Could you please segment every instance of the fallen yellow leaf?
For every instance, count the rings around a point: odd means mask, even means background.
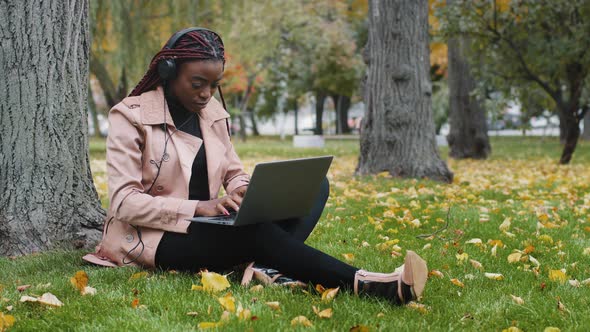
[[[451,282],[455,285],[460,287],[464,287],[464,284],[462,282],[455,278],[454,278],[450,280],[452,281]]]
[[[315,289],[317,292],[321,294],[322,293],[326,290],[325,287],[320,284],[316,284]]]
[[[139,300],[140,299],[136,298],[132,301],[131,306],[134,310],[135,309],[139,306]]]
[[[465,242],[467,244],[471,244],[482,245],[483,243],[481,239],[479,238],[474,238],[472,239],[471,239]]]
[[[223,325],[223,322],[201,322],[196,326],[200,329],[206,329],[215,328],[219,327]]]
[[[237,309],[236,314],[239,320],[248,320],[252,318],[251,312],[249,309],[245,309],[243,308],[241,303],[239,303]]]
[[[251,292],[258,292],[262,291],[264,287],[261,285],[254,285],[256,286],[252,286],[249,290]]]
[[[333,312],[331,308],[325,309],[320,311],[317,307],[313,306],[312,307],[312,308],[314,312],[318,317],[323,318],[331,318],[333,314]]]
[[[565,271],[561,270],[550,270],[549,273],[549,279],[552,281],[556,281],[561,283],[565,283],[568,279],[566,274]]]
[[[555,327],[546,327],[544,330],[544,332],[560,332],[561,330],[559,328]]]
[[[201,282],[205,291],[212,292],[216,292],[224,290],[230,287],[229,280],[228,282],[227,277],[214,272],[203,271],[201,274]]]
[[[0,332],[6,331],[8,329],[12,326],[13,326],[15,322],[15,318],[12,315],[4,314],[1,312],[0,313]]]
[[[72,285],[82,293],[87,285],[88,285],[88,276],[85,271],[81,270],[76,272],[74,276],[70,278],[70,281]]]
[[[465,253],[457,254],[456,255],[456,259],[459,261],[457,262],[461,264],[466,260],[467,260],[469,256],[468,254],[464,252]]]
[[[354,254],[350,253],[344,253],[346,254],[342,254],[342,255],[346,261],[351,262],[354,260]]]
[[[523,255],[519,252],[515,252],[509,255],[508,255],[507,259],[509,263],[514,263],[519,262],[522,256]]]
[[[511,225],[511,218],[509,217],[507,217],[502,223],[499,227],[499,230],[505,232],[503,231],[508,231]]]
[[[411,309],[415,310],[422,314],[427,314],[428,312],[428,311],[427,307],[423,304],[412,301],[406,305],[406,306]]]
[[[349,332],[368,332],[370,331],[369,327],[362,325],[358,325],[351,327],[349,330]]]
[[[204,291],[204,287],[200,285],[194,285],[194,283],[191,287],[191,290],[196,291]]]
[[[321,297],[322,299],[322,301],[324,301],[328,302],[334,299],[337,294],[339,290],[339,287],[335,288],[333,288],[327,289],[323,292]]]
[[[429,272],[429,276],[434,276],[439,278],[443,278],[444,276],[442,272],[438,270],[432,270]]]
[[[497,280],[503,280],[504,278],[502,274],[496,273],[486,273],[488,272],[484,273],[485,277],[490,279]]]
[[[271,301],[273,302],[265,302],[266,305],[275,310],[280,310],[280,303],[276,301]]]
[[[291,326],[304,325],[302,326],[308,327],[312,327],[313,325],[306,316],[297,316],[291,320]]]
[[[235,299],[232,295],[231,293],[227,293],[224,297],[217,298],[222,307],[226,310],[232,313],[236,311],[235,304]]]
[[[129,281],[136,280],[138,279],[147,277],[150,274],[146,271],[141,271],[143,272],[138,272],[133,274],[129,279]]]
[[[477,269],[483,269],[483,265],[479,262],[475,260],[471,259],[470,258],[470,262],[473,267]]]
[[[517,327],[512,326],[506,329],[503,329],[502,332],[522,332],[522,330]]]

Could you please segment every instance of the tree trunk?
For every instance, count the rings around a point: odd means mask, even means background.
[[[248,111],[248,112],[250,119],[250,120],[252,127],[252,135],[255,136],[260,136],[260,134],[257,128],[257,124],[255,114],[252,110]]]
[[[90,87],[90,82],[88,85],[88,108],[91,114],[91,116],[93,124],[94,134],[93,136],[98,138],[102,137],[102,135],[100,131],[100,126],[97,114],[96,104],[94,101],[91,88]]]
[[[564,146],[560,160],[560,164],[568,164],[571,160],[573,154],[577,146],[577,144],[580,134],[579,122],[576,117],[576,113],[578,109],[577,103],[571,103],[574,105],[558,105],[558,108],[561,115],[560,128],[563,122],[563,129],[562,129],[564,137]]]
[[[583,119],[584,123],[584,130],[582,136],[583,139],[586,140],[590,140],[590,111],[586,111],[585,115]]]
[[[298,128],[298,103],[296,98],[294,101],[294,131],[295,135],[299,135]]]
[[[561,109],[558,110],[559,128],[559,136],[560,142],[563,146],[566,142],[566,136],[568,129],[567,120],[564,115],[567,111],[563,111],[563,113]]]
[[[89,164],[88,145],[87,97],[89,40],[88,21],[88,0],[55,1],[37,0],[33,1],[0,1],[0,72],[3,87],[0,93],[0,255],[20,255],[54,248],[91,247],[100,239],[104,213],[94,186]]]
[[[362,123],[359,164],[357,168],[357,174],[369,174],[388,171],[392,176],[422,178],[451,182],[453,177],[446,164],[439,156],[435,140],[435,129],[431,107],[432,87],[429,76],[428,5],[428,0],[411,1],[393,0],[371,0],[369,8],[369,36],[365,54],[365,61],[368,67],[364,97],[366,110]]]
[[[336,115],[337,119],[337,125],[336,132],[339,134],[347,134],[351,131],[348,125],[348,113],[350,106],[351,102],[350,97],[342,95],[331,95],[334,102]]]
[[[449,149],[449,156],[456,159],[472,158],[477,159],[486,159],[490,153],[491,149],[487,132],[486,113],[480,102],[475,97],[471,96],[471,92],[476,88],[476,82],[471,74],[470,67],[465,54],[469,46],[469,40],[465,38],[458,38],[449,39],[448,48],[448,53],[449,61],[448,74],[450,106],[449,114],[450,132],[448,136]]]
[[[326,98],[326,94],[318,91],[315,95],[316,103],[315,107],[316,111],[316,123],[315,134],[318,135],[323,135],[322,120],[323,119],[324,103]]]

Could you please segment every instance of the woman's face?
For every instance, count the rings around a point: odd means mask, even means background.
[[[186,109],[192,112],[197,112],[203,109],[210,100],[223,76],[223,62],[218,60],[195,60],[181,63],[178,69],[178,74],[176,78],[170,82],[170,88],[172,93],[182,104]]]

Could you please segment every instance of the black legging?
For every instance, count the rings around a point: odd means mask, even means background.
[[[304,244],[305,241],[315,226],[321,215],[329,194],[329,184],[326,178],[310,215],[304,218],[274,223],[265,223],[236,227],[202,223],[191,223],[188,234],[165,232],[156,252],[156,266],[165,269],[196,271],[203,268],[211,270],[223,270],[239,264],[254,261],[258,264],[276,269],[285,275],[306,282],[319,283],[326,287],[335,287],[340,286],[352,288],[355,273],[358,269]]]

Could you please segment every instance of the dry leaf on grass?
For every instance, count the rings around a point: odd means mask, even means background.
[[[307,317],[303,316],[297,316],[291,320],[291,326],[295,326],[300,325],[307,327],[312,327],[313,325],[309,319]]]
[[[368,327],[364,325],[358,325],[351,327],[349,330],[349,332],[368,332],[370,331],[369,327]]]
[[[274,310],[280,310],[280,303],[276,301],[272,301],[270,302],[265,302],[265,304]]]
[[[251,292],[258,292],[262,291],[264,287],[261,285],[254,285],[256,286],[252,286],[249,290]]]
[[[566,274],[564,270],[550,270],[549,273],[549,279],[552,281],[563,283],[567,282],[568,279]]]
[[[71,283],[78,291],[82,293],[87,285],[88,285],[88,280],[89,280],[88,276],[85,271],[80,270],[76,272],[74,276],[69,279]]]
[[[220,327],[225,323],[221,322],[201,322],[197,325],[199,329],[207,329]]]
[[[484,276],[489,279],[496,280],[503,280],[504,278],[504,276],[502,274],[498,273],[486,273],[488,272],[484,273]]]
[[[423,304],[412,301],[406,305],[406,306],[411,309],[415,310],[422,314],[427,314],[428,312],[428,308]]]
[[[443,278],[444,276],[444,275],[441,271],[437,270],[432,270],[429,272],[429,276],[435,276],[433,277]]]
[[[1,311],[0,314],[0,332],[3,332],[7,330],[14,325],[15,321],[15,320],[14,316],[6,314],[3,314]]]
[[[470,262],[473,267],[477,269],[483,269],[483,265],[478,261],[471,259],[470,258]]]
[[[451,282],[455,285],[460,287],[464,287],[465,286],[462,282],[455,278],[454,278],[450,280],[452,281]]]
[[[29,284],[25,285],[17,286],[17,291],[22,292],[31,287],[31,285],[27,285]],[[0,289],[1,291],[1,287]]]
[[[331,318],[333,314],[333,312],[331,308],[325,309],[320,311],[316,306],[312,306],[312,308],[314,312],[318,317],[323,318]]]
[[[212,292],[216,292],[224,290],[230,287],[230,284],[226,276],[214,272],[203,271],[201,274],[201,282],[205,291]]]
[[[41,297],[37,297],[37,298],[29,296],[22,296],[19,301],[22,302],[36,302],[47,305],[56,307],[60,307],[64,304],[54,295],[50,293],[44,293]]]
[[[321,297],[322,299],[322,301],[328,302],[334,299],[338,293],[339,291],[339,287],[335,288],[333,288],[327,289],[323,292]]]
[[[522,305],[524,304],[524,300],[520,297],[518,297],[514,295],[511,294],[512,300],[517,304]]]
[[[222,307],[226,310],[232,313],[236,311],[235,303],[235,299],[232,295],[231,293],[227,293],[224,297],[217,298]]]
[[[145,278],[150,274],[146,271],[141,271],[143,272],[134,273],[129,279],[129,281],[136,280],[143,278]]]

